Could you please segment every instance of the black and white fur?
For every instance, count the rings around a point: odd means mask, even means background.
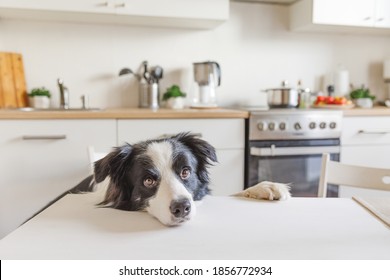
[[[86,179],[73,189],[71,193],[87,191],[95,191],[105,182],[104,193],[104,198],[98,205],[124,210],[133,211],[145,210],[164,224],[168,226],[173,226],[189,220],[196,214],[195,202],[200,200],[210,193],[208,167],[217,162],[216,150],[209,143],[189,133],[182,133],[169,138],[144,141],[133,145],[127,144],[116,148],[106,156],[95,163],[94,168],[94,175]],[[261,199],[272,200],[276,199],[280,200],[287,199],[290,195],[288,186],[270,182],[263,182],[235,195]]]
[[[145,141],[133,145],[127,144],[116,148],[105,157],[95,163],[94,170],[94,177],[92,182],[94,186],[108,179],[104,200],[98,205],[133,211],[145,210],[164,224],[170,226],[179,224],[192,218],[196,212],[194,201],[200,200],[209,193],[209,178],[207,167],[217,161],[215,149],[205,141],[187,133],[182,133],[170,138]]]

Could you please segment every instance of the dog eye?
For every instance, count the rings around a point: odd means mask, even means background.
[[[155,186],[157,182],[156,180],[155,180],[151,177],[146,177],[143,181],[143,185],[148,188],[151,188]]]
[[[184,167],[181,171],[180,175],[181,179],[188,179],[189,175],[190,177],[191,172],[189,168],[188,167]]]

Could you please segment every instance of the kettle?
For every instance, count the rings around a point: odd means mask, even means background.
[[[220,66],[217,62],[213,61],[207,61],[203,62],[199,62],[193,63],[194,71],[194,79],[196,83],[196,88],[194,92],[193,98],[193,102],[192,107],[199,108],[212,108],[217,107],[216,89],[221,83],[221,71]]]

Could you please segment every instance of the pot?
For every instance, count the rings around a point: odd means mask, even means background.
[[[267,97],[268,105],[271,108],[294,108],[298,107],[299,103],[299,93],[297,89],[287,87],[287,82],[283,82],[283,83],[282,87],[278,88],[274,88],[263,90],[267,93]]]

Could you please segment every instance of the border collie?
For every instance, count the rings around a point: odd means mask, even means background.
[[[133,145],[127,144],[116,148],[105,157],[95,162],[94,167],[94,174],[72,189],[72,193],[83,191],[95,191],[101,183],[106,182],[104,199],[97,205],[131,211],[145,210],[164,224],[168,226],[174,226],[189,220],[195,215],[196,211],[194,201],[198,201],[210,193],[209,186],[209,176],[207,168],[217,162],[216,150],[209,143],[189,133],[181,133],[169,138],[159,139],[140,142]],[[235,195],[268,200],[285,199],[290,196],[288,186],[269,182],[263,182]]]

